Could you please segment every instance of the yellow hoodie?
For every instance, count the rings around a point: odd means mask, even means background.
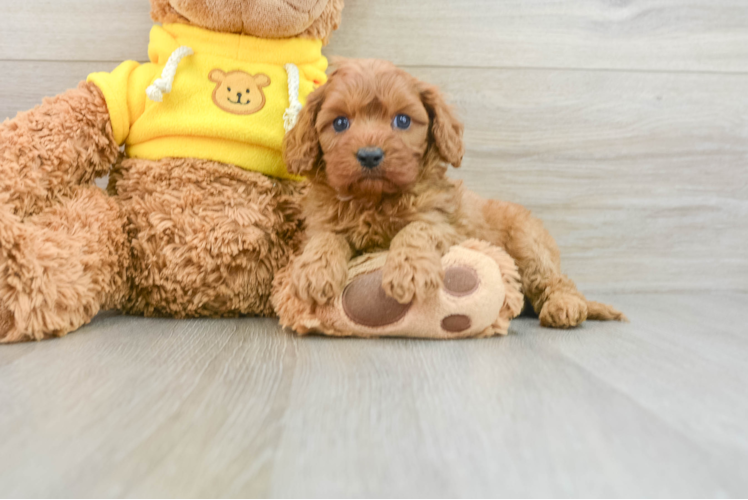
[[[111,118],[115,138],[120,145],[125,144],[128,157],[155,160],[170,157],[203,159],[229,164],[275,177],[290,178],[282,159],[282,143],[286,128],[292,126],[295,113],[314,89],[326,81],[327,60],[321,54],[322,42],[318,40],[296,39],[271,40],[242,35],[218,33],[188,25],[172,24],[152,28],[149,48],[150,63],[125,62],[110,73],[94,73],[87,78],[104,93]],[[298,98],[295,94],[295,74],[299,72]]]

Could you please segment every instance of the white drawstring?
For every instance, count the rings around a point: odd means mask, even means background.
[[[162,102],[164,94],[171,93],[178,66],[185,57],[195,54],[190,47],[182,46],[172,53],[162,72],[161,78],[157,79],[153,84],[146,89],[146,93],[149,99],[155,102]],[[297,124],[299,115],[303,108],[299,100],[300,84],[300,75],[298,67],[290,63],[284,66],[288,76],[288,83],[289,105],[284,114],[284,128],[287,133],[291,131]]]
[[[173,52],[167,62],[162,72],[161,78],[157,79],[153,84],[146,89],[146,93],[149,99],[155,102],[163,102],[163,95],[171,92],[179,63],[186,57],[195,54],[191,47],[183,46]]]
[[[299,95],[300,77],[298,68],[296,65],[289,63],[284,66],[288,74],[288,85],[289,101],[290,105],[284,113],[284,128],[287,134],[297,125],[299,115],[303,108],[303,107],[299,100]]]

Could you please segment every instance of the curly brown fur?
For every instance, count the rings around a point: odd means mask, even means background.
[[[274,315],[269,300],[274,274],[285,265],[299,244],[301,225],[298,197],[303,185],[297,182],[272,179],[260,174],[217,163],[191,159],[166,159],[161,161],[127,160],[115,167],[110,180],[110,191],[116,194],[128,220],[127,230],[131,243],[131,257],[128,272],[130,294],[122,306],[125,312],[149,316],[192,317],[222,317],[244,315]]]
[[[299,34],[299,36],[305,38],[318,39],[322,40],[325,45],[327,45],[333,32],[339,28],[342,21],[342,12],[344,8],[344,0],[328,0],[328,4],[321,14],[306,30]]]
[[[97,87],[83,83],[78,88],[44,101],[42,105],[0,125],[0,317],[0,343],[64,335],[88,322],[99,309],[116,305],[122,293],[122,269],[126,261],[123,222],[118,207],[100,190],[90,185],[96,177],[105,174],[118,155],[118,148],[114,140],[105,101]]]
[[[64,335],[87,323],[101,310],[118,306],[125,292],[124,273],[128,258],[123,218],[116,203],[95,186],[81,186],[70,190],[70,196],[40,213],[23,220],[6,210],[0,210],[0,304],[5,312],[5,321],[0,320],[0,343],[42,339],[47,337]]]
[[[346,280],[348,269],[347,264],[351,257],[350,247],[345,239],[340,236],[330,233],[323,232],[312,235],[305,243],[304,252],[293,261],[293,269],[288,278],[300,299],[307,303],[317,303],[324,304],[330,302],[342,293],[342,287]]]
[[[622,315],[610,307],[588,302],[571,281],[561,273],[559,252],[552,238],[537,219],[532,218],[528,210],[513,204],[484,200],[446,177],[447,164],[459,167],[463,156],[462,126],[437,89],[420,81],[389,63],[375,60],[341,61],[327,84],[310,96],[297,127],[287,136],[285,157],[290,171],[305,175],[311,183],[302,204],[310,240],[343,238],[354,255],[384,249],[391,250],[384,268],[383,285],[387,293],[401,303],[435,292],[441,284],[443,274],[439,260],[451,246],[470,238],[485,240],[502,247],[517,261],[525,291],[545,326],[564,328],[575,326],[587,319],[623,319]],[[338,269],[342,262],[315,269],[316,274],[300,273],[300,289],[318,289],[321,283],[333,283],[333,290],[339,290],[345,279],[325,269]],[[385,157],[380,165],[367,167],[357,157],[358,151],[380,148]],[[398,115],[408,115],[411,123],[407,129],[394,126]],[[347,256],[335,246],[335,251],[324,257],[329,263]],[[323,304],[330,300],[329,294],[312,295],[311,299]],[[346,118],[349,128],[336,131],[337,118]]]
[[[218,2],[214,0],[151,0],[151,17],[155,22],[190,24],[225,33],[240,33],[265,38],[286,38],[299,36],[307,38],[320,39],[326,44],[332,34],[339,26],[344,5],[344,0],[254,0],[250,2],[246,0],[225,0]]]
[[[14,213],[22,217],[37,213],[56,202],[61,196],[70,195],[75,186],[92,182],[95,178],[106,174],[118,155],[118,147],[113,137],[106,103],[98,87],[83,82],[77,89],[70,90],[56,97],[45,99],[43,104],[29,111],[21,113],[13,120],[7,120],[0,125],[0,202],[11,206]]]

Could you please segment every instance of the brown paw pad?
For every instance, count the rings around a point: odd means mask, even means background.
[[[468,296],[476,292],[480,285],[480,280],[476,271],[470,267],[462,266],[449,267],[445,272],[444,287],[448,294],[458,297],[463,297]]]
[[[472,325],[472,320],[468,316],[462,315],[452,315],[443,319],[441,325],[444,330],[451,333],[460,333],[465,331],[469,329]]]
[[[403,319],[410,309],[412,304],[400,304],[394,299],[386,295],[381,285],[383,274],[382,269],[357,277],[344,291],[342,298],[343,309],[348,317],[357,324],[371,328],[384,327],[395,323]]]

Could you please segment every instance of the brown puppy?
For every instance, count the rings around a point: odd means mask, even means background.
[[[383,272],[383,288],[387,294],[403,304],[439,291],[443,278],[440,259],[450,247],[472,237],[503,247],[518,263],[525,293],[545,326],[563,328],[573,327],[588,319],[625,320],[624,315],[611,307],[586,300],[570,279],[561,273],[559,252],[553,239],[527,209],[511,203],[484,200],[446,177],[447,164],[459,168],[464,152],[462,139],[463,127],[435,87],[422,82],[387,62],[375,60],[349,60],[340,62],[328,83],[311,95],[296,127],[286,138],[285,158],[290,172],[307,176],[311,185],[302,202],[308,237],[302,254],[296,259],[291,277],[298,296],[309,303],[327,304],[340,294],[347,279],[347,263],[354,255],[384,249],[390,250]]]

